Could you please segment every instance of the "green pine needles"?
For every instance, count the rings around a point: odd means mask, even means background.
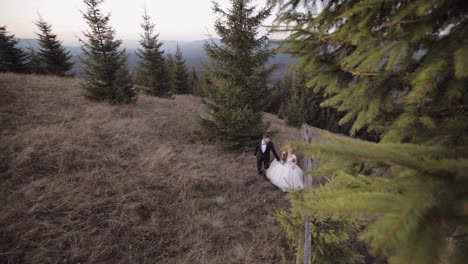
[[[190,80],[189,78],[191,90],[192,94],[196,95],[201,96],[201,94],[199,90],[200,81],[196,70],[194,66],[193,65],[191,71],[190,76]]]
[[[73,65],[71,58],[70,52],[63,47],[62,42],[57,39],[57,35],[52,32],[52,26],[45,21],[40,15],[39,20],[35,23],[40,32],[37,33],[39,48],[37,54],[31,53],[32,68],[34,73],[55,75],[62,76],[70,76],[69,71],[72,69]]]
[[[464,263],[466,259],[466,233],[468,229],[468,195],[466,191],[468,184],[468,160],[459,158],[460,150],[443,147],[432,147],[406,143],[380,144],[331,136],[329,144],[296,144],[300,152],[307,154],[313,154],[327,161],[316,173],[332,173],[336,176],[325,186],[305,194],[303,199],[292,200],[294,210],[300,211],[304,215],[310,215],[319,219],[334,217],[344,217],[368,224],[366,230],[359,236],[370,245],[374,254],[388,256],[390,263],[439,263],[443,260],[449,263]]]
[[[253,146],[253,142],[268,128],[262,121],[262,112],[266,108],[267,90],[267,82],[272,70],[264,65],[273,54],[272,50],[268,46],[268,36],[257,37],[261,23],[270,15],[272,7],[268,7],[256,12],[254,7],[249,6],[250,0],[232,0],[230,11],[224,11],[215,3],[213,10],[222,17],[215,23],[215,28],[221,39],[221,43],[210,42],[206,44],[205,49],[211,60],[211,64],[208,68],[205,76],[206,80],[203,90],[205,108],[207,114],[199,119],[199,126],[203,134],[216,141],[221,148],[229,150],[240,149]]]
[[[176,51],[174,58],[173,72],[174,88],[175,93],[180,94],[191,94],[192,92],[192,88],[190,85],[188,70],[187,69],[181,48],[178,45]]]
[[[39,56],[37,52],[37,51],[32,48],[29,48],[28,51],[29,60],[30,72],[36,74],[43,74],[44,72],[43,62],[41,58]]]
[[[145,92],[150,95],[164,97],[171,95],[171,79],[164,53],[161,47],[163,43],[158,40],[159,34],[154,34],[155,24],[151,22],[151,18],[147,13],[146,8],[145,10],[141,26],[143,30],[143,34],[141,35],[140,46],[137,53],[140,60],[136,70],[136,82],[145,88]]]
[[[340,115],[333,107],[320,107],[320,105],[325,99],[321,91],[316,91],[306,86],[306,82],[307,78],[305,74],[301,73],[297,73],[293,82],[290,96],[281,114],[289,125],[296,126],[300,126],[305,123],[316,127],[325,129],[332,132],[341,132],[338,123]]]
[[[132,79],[128,71],[127,64],[127,56],[125,50],[119,50],[123,41],[115,39],[115,33],[109,24],[110,14],[103,15],[99,7],[103,2],[103,0],[84,0],[87,10],[83,12],[83,16],[90,30],[84,33],[86,40],[80,40],[85,57],[83,60],[85,67],[84,71],[85,79],[82,85],[83,90],[83,94],[86,98],[97,101],[106,101],[113,104],[122,103],[130,103],[136,101],[137,93],[133,86]]]
[[[304,199],[292,199],[294,210],[318,219],[340,217],[365,222],[366,230],[359,236],[369,244],[374,254],[388,257],[390,263],[465,263],[468,258],[467,248],[468,244],[468,151],[468,117],[466,113],[468,102],[468,60],[464,59],[468,45],[468,6],[466,1],[431,0],[391,1],[292,0],[288,1],[272,1],[280,3],[277,29],[293,33],[285,41],[283,48],[299,57],[298,67],[304,70],[307,77],[306,86],[317,91],[322,91],[327,99],[321,103],[321,107],[332,107],[346,114],[340,120],[340,125],[351,124],[350,134],[356,134],[362,130],[380,134],[380,143],[375,143],[331,137],[330,142],[310,145],[297,144],[298,149],[306,154],[318,155],[324,164],[316,173],[327,172],[333,176],[328,184],[304,195]]]
[[[17,46],[18,42],[13,35],[9,35],[7,31],[6,26],[0,26],[0,72],[7,72],[28,73],[30,70],[28,56],[21,48]]]
[[[291,37],[287,38],[283,47],[287,51],[301,56],[298,65],[309,76],[307,86],[317,90],[322,90],[328,98],[321,106],[330,106],[347,113],[341,120],[341,124],[352,122],[351,134],[355,134],[361,130],[374,131],[382,135],[382,142],[423,142],[430,140],[440,143],[460,140],[461,132],[468,130],[468,123],[460,113],[466,109],[466,76],[468,61],[461,59],[467,48],[466,5],[465,1],[374,1],[295,1],[283,1],[278,18],[279,30],[292,31]],[[305,11],[300,7],[302,2],[305,6]]]
[[[363,256],[353,251],[351,243],[351,236],[358,232],[359,226],[358,222],[347,219],[335,217],[325,217],[321,218],[315,218],[311,219],[311,237],[312,241],[311,250],[311,257],[312,263],[321,264],[338,264],[363,263]],[[301,239],[298,239],[298,233],[303,233],[304,226],[303,223],[303,216],[300,211],[289,213],[285,211],[279,211],[276,216],[282,226],[286,231],[287,236],[298,256],[303,256],[303,251],[304,247]],[[295,194],[296,199],[302,199],[301,194]]]

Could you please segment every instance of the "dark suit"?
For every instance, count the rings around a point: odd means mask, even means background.
[[[257,143],[255,149],[255,155],[257,158],[257,170],[260,174],[262,167],[262,162],[263,164],[265,169],[268,169],[270,165],[270,151],[274,153],[275,158],[279,161],[280,159],[276,151],[272,142],[266,143],[266,147],[265,152],[262,152],[262,141],[258,142]]]

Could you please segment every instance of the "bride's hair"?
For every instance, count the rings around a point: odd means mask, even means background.
[[[287,151],[283,151],[281,157],[281,161],[284,162],[287,160],[288,156],[288,152]]]

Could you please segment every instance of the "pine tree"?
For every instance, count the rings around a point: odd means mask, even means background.
[[[350,243],[352,235],[358,231],[359,227],[358,222],[341,218],[316,218],[311,220],[311,238],[313,242],[311,246],[311,254],[314,264],[336,264],[363,263],[363,256],[358,253],[354,252]],[[279,211],[275,216],[286,231],[287,236],[296,251],[303,255],[303,242],[297,240],[297,232],[303,233],[303,224],[301,212],[295,212],[289,213],[285,211]],[[299,199],[302,195],[296,192],[295,196]]]
[[[38,74],[44,74],[44,66],[42,65],[42,61],[37,52],[32,48],[31,47],[28,51],[29,54],[28,54],[30,66],[30,69],[31,73]]]
[[[130,103],[135,101],[137,95],[132,83],[132,80],[127,67],[127,56],[125,50],[118,50],[123,41],[115,39],[115,33],[109,24],[110,14],[103,15],[99,7],[103,2],[103,0],[84,0],[87,10],[83,12],[83,16],[91,30],[84,33],[86,41],[80,39],[85,57],[83,61],[85,68],[85,80],[82,86],[84,96],[92,100],[101,101],[107,101],[111,103]]]
[[[151,22],[151,18],[150,17],[145,9],[141,26],[144,32],[141,36],[142,39],[139,41],[141,46],[138,50],[137,54],[140,59],[137,69],[137,82],[138,84],[148,88],[147,93],[154,96],[169,96],[171,93],[171,77],[167,67],[164,52],[161,48],[163,43],[158,40],[159,34],[154,34],[155,24]]]
[[[35,73],[41,73],[61,76],[65,76],[69,75],[68,72],[73,68],[73,64],[74,63],[70,62],[71,58],[70,52],[63,47],[62,42],[57,39],[57,35],[52,32],[52,26],[49,24],[40,16],[38,21],[35,24],[40,31],[40,33],[36,33],[38,38],[39,50],[37,56],[41,61],[40,65],[44,68]],[[35,67],[39,66],[37,63]]]
[[[175,63],[174,56],[171,54],[167,54],[166,59],[167,63],[167,67],[169,74],[169,81],[171,89],[169,89],[173,92],[175,92],[176,88],[175,87]]]
[[[300,93],[299,89],[294,89],[292,93],[292,94],[288,100],[286,105],[283,110],[282,115],[286,121],[287,124],[289,125],[298,127],[305,123],[306,115],[307,113],[303,110],[305,110],[304,99]]]
[[[293,80],[289,98],[283,110],[282,115],[286,121],[287,125],[299,126],[311,120],[315,120],[318,116],[318,111],[314,112],[317,101],[318,98],[305,87],[305,75],[298,73],[296,73]]]
[[[223,11],[216,2],[214,6],[214,12],[222,16],[215,24],[215,28],[222,41],[219,45],[213,41],[205,45],[205,49],[211,60],[211,64],[206,73],[207,80],[203,92],[205,97],[204,102],[207,109],[207,115],[199,120],[200,128],[203,134],[215,140],[223,149],[238,149],[252,146],[255,139],[268,127],[262,122],[262,113],[266,106],[267,82],[272,70],[264,66],[273,53],[268,46],[268,36],[257,37],[259,28],[264,20],[270,15],[272,7],[266,7],[255,13],[255,8],[249,6],[250,0],[232,0],[230,11]]]
[[[297,72],[292,83],[291,94],[282,112],[282,116],[290,126],[299,126],[305,123],[312,126],[325,129],[332,132],[346,132],[339,128],[338,121],[340,114],[336,110],[330,107],[320,107],[321,103],[326,100],[322,92],[312,89],[306,87],[306,75],[301,72]]]
[[[28,73],[29,71],[28,56],[21,48],[17,47],[18,41],[14,37],[14,35],[8,35],[6,30],[6,26],[1,26],[0,29],[0,72],[7,72]]]
[[[292,199],[293,209],[303,216],[308,215],[316,219],[326,219],[332,217],[338,217],[357,221],[367,226],[365,231],[360,234],[360,238],[368,243],[375,255],[389,257],[389,263],[462,263],[466,262],[466,245],[467,216],[466,212],[467,200],[466,187],[468,183],[468,161],[460,154],[463,150],[437,146],[424,146],[408,143],[374,143],[325,135],[329,142],[325,144],[295,144],[298,150],[307,155],[311,154],[325,162],[322,167],[313,173],[334,175],[333,179],[325,186],[305,194],[299,199]]]
[[[347,113],[339,122],[352,124],[350,131],[353,135],[364,130],[381,134],[380,144],[328,136],[328,144],[296,144],[300,151],[320,157],[324,164],[316,173],[330,173],[334,178],[324,187],[305,194],[303,199],[292,199],[293,209],[318,219],[330,217],[345,217],[366,223],[367,227],[360,237],[370,245],[372,253],[389,257],[389,263],[464,263],[468,257],[466,249],[468,245],[468,195],[466,191],[468,184],[468,135],[468,116],[465,112],[468,104],[468,62],[464,57],[468,52],[468,6],[465,1],[432,0],[396,1],[305,1],[281,1],[278,19],[281,29],[293,32],[285,41],[285,49],[294,54],[300,54],[298,66],[306,71],[307,86],[313,89],[322,89],[327,98],[320,106],[330,106]]]
[[[283,118],[283,114],[289,98],[291,97],[294,78],[292,74],[289,74],[275,82],[270,92],[270,96],[268,102],[270,103],[266,109],[266,113],[267,112],[278,115],[278,117]]]
[[[191,89],[193,94],[196,95],[200,96],[201,94],[201,93],[199,89],[200,83],[198,75],[195,68],[196,67],[192,67],[192,69],[190,79],[190,83]]]
[[[192,93],[192,90],[189,81],[189,77],[188,73],[180,46],[177,46],[176,55],[175,53],[174,62],[174,73],[173,71],[174,77],[174,88],[176,93],[179,94],[188,94]]]

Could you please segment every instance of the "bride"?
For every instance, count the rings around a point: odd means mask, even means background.
[[[301,190],[304,188],[303,183],[303,172],[299,166],[297,166],[297,158],[295,154],[293,154],[292,149],[288,148],[287,150],[282,153],[280,162],[273,160],[268,170],[266,170],[266,176],[270,181],[284,192],[287,192],[293,190]]]

